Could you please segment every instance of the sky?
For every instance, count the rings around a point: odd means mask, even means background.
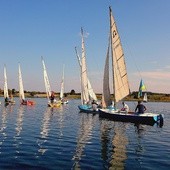
[[[148,91],[162,93],[166,93],[170,94],[170,19],[170,0],[159,0],[144,0],[140,1],[132,0],[57,0],[0,0],[0,88],[3,89],[4,79],[3,72],[4,64],[7,66],[8,88],[18,90],[18,63],[20,63],[21,67],[24,84],[24,89],[28,91],[45,91],[41,58],[43,56],[46,66],[52,90],[58,92],[60,91],[60,87],[62,75],[63,63],[65,66],[65,92],[70,92],[73,88],[76,92],[80,92],[80,70],[75,51],[75,45],[81,55],[81,41],[80,30],[82,26],[85,33],[86,60],[87,62],[88,76],[95,92],[102,93],[102,84],[104,65],[108,41],[109,27],[109,6],[111,6],[120,36],[124,51],[130,87],[131,91],[137,91],[142,77]]]

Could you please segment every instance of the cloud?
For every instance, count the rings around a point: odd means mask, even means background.
[[[141,77],[140,75],[139,77],[139,73],[135,73],[129,78],[132,80],[131,83],[132,86],[131,87],[136,90],[138,90],[138,86],[141,78],[142,77],[143,80],[146,86],[148,91],[164,93],[166,93],[170,94],[170,89],[169,91],[170,83],[170,72],[166,72],[165,69],[163,70],[150,71],[142,72],[140,73]]]
[[[155,79],[159,80],[163,80],[168,81],[166,80],[170,81],[170,72],[160,71],[154,71],[156,72],[152,71],[154,72],[143,72],[141,73],[142,77],[147,78]]]

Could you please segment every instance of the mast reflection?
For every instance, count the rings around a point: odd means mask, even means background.
[[[0,137],[0,155],[2,151],[2,147],[3,143],[7,137],[7,135],[5,130],[7,127],[7,109],[5,106],[2,112],[2,124],[0,129],[0,133],[2,137]]]
[[[102,157],[103,159],[106,163],[105,167],[109,169],[124,169],[124,163],[127,158],[126,151],[126,147],[128,143],[128,141],[125,131],[126,133],[126,123],[119,122],[115,122],[104,120],[102,120],[101,123],[101,139],[102,151],[101,149]]]
[[[44,144],[47,140],[50,129],[50,123],[49,123],[51,118],[53,115],[53,109],[52,109],[48,107],[45,111],[44,114],[43,121],[42,119],[42,124],[41,128],[40,135],[41,136],[39,140],[37,140],[38,145],[39,147],[38,152],[42,154],[42,155],[48,150],[44,145]]]
[[[75,153],[72,159],[73,160],[75,161],[73,167],[74,169],[78,169],[80,168],[81,170],[79,163],[83,154],[85,147],[89,140],[91,139],[92,135],[92,131],[94,124],[95,126],[96,115],[91,114],[87,114],[83,113],[81,114],[80,125],[80,129],[77,139],[77,145]]]
[[[16,122],[16,126],[15,131],[16,129],[16,135],[14,137],[14,141],[17,142],[13,145],[16,147],[16,153],[19,154],[20,153],[19,148],[22,143],[21,141],[21,137],[20,134],[22,130],[23,123],[24,107],[22,106],[20,106],[18,110],[17,121]],[[16,158],[19,156],[17,155],[14,157]]]

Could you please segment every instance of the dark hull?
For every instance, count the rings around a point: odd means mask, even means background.
[[[163,126],[163,116],[162,114],[158,114],[153,116],[145,116],[138,114],[140,115],[138,115],[134,113],[123,114],[121,113],[113,113],[105,112],[101,110],[99,110],[99,117],[101,118],[105,118],[111,120],[117,121],[128,122],[137,123],[150,125],[154,125],[155,123],[159,123],[160,126]]]

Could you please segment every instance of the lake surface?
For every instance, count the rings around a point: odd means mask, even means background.
[[[85,170],[94,169],[100,170],[105,169],[146,169],[161,170],[170,168],[170,103],[147,103],[146,105],[149,111],[163,113],[165,118],[163,127],[159,127],[156,123],[154,126],[144,125],[136,125],[132,123],[115,122],[99,118],[98,114],[93,115],[93,114],[80,113],[77,107],[80,103],[80,100],[70,100],[68,104],[52,110],[46,106],[46,99],[33,99],[37,102],[35,106],[20,106],[17,97],[16,100],[16,104],[11,106],[5,107],[1,103],[0,110],[0,170],[6,169],[19,170],[36,170],[81,169]],[[130,102],[127,103],[133,111],[136,103]],[[3,101],[3,97],[0,100]]]

